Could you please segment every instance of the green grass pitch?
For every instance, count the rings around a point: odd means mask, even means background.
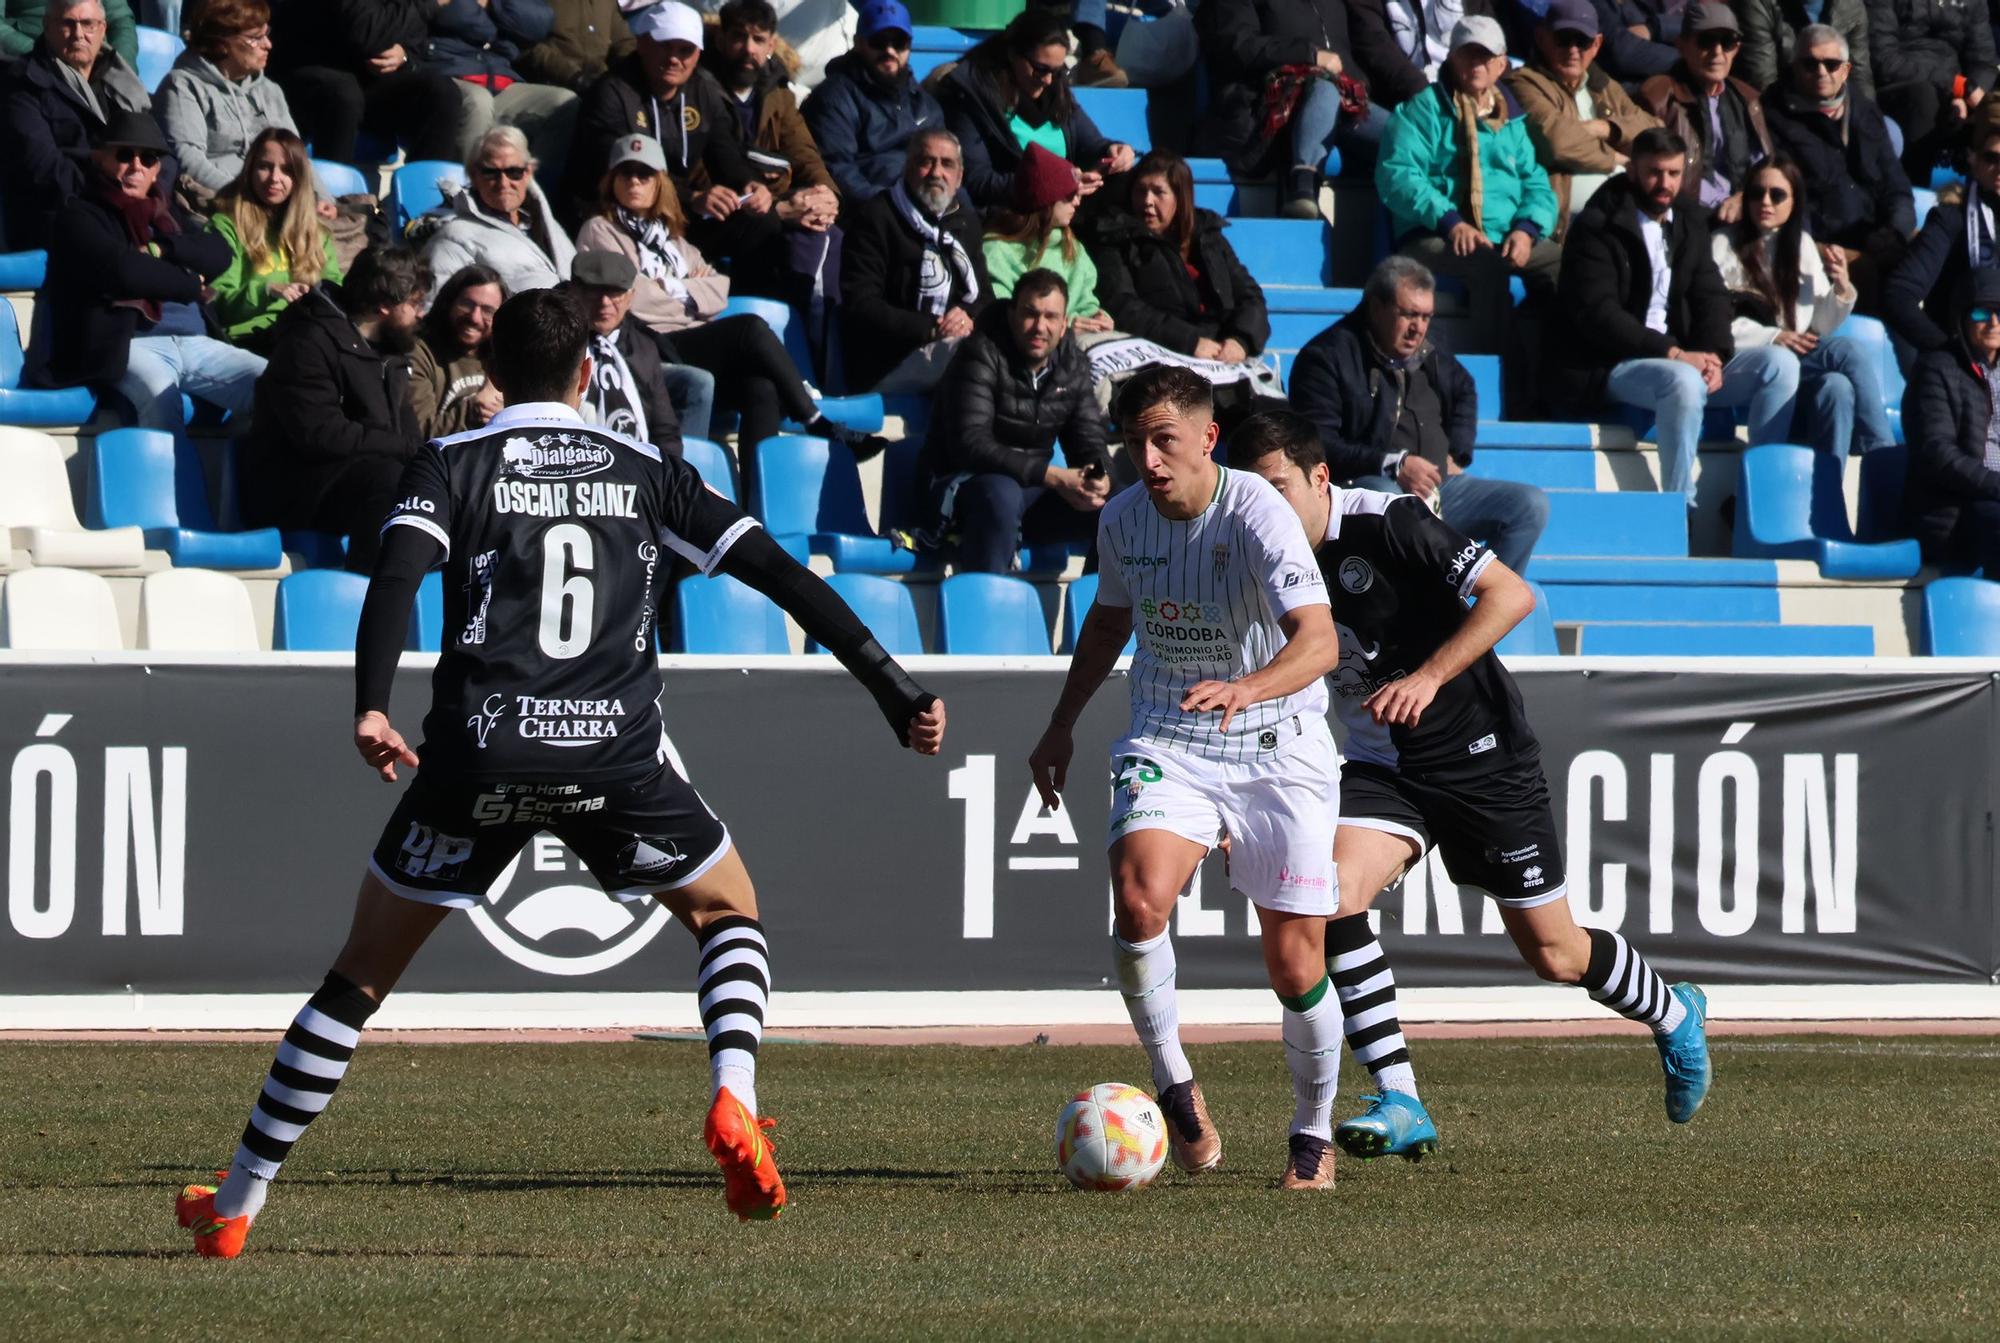
[[[301,1143],[239,1262],[200,1262],[171,1220],[171,1191],[227,1159],[271,1052],[262,1045],[0,1045],[0,1338],[199,1339],[1008,1338],[1994,1337],[2000,1330],[2000,1047],[1993,1039],[1816,1037],[1719,1040],[1716,1092],[1691,1128],[1665,1122],[1655,1053],[1641,1038],[1419,1042],[1417,1060],[1444,1147],[1423,1164],[1343,1162],[1333,1195],[1276,1193],[1290,1093],[1277,1044],[1197,1047],[1193,1052],[1226,1144],[1223,1170],[1193,1181],[1172,1171],[1136,1195],[1077,1194],[1054,1171],[1052,1125],[1064,1099],[1093,1081],[1145,1079],[1137,1048],[870,1048],[772,1043],[764,1053],[762,1100],[780,1119],[778,1155],[795,1203],[776,1224],[737,1225],[698,1134],[707,1074],[698,1044],[365,1046],[327,1115]],[[1350,1065],[1338,1110],[1364,1088]]]

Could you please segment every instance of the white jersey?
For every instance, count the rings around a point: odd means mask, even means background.
[[[1205,511],[1186,521],[1161,516],[1143,484],[1130,487],[1105,505],[1099,527],[1100,605],[1132,609],[1137,648],[1131,667],[1132,738],[1212,759],[1241,762],[1277,758],[1298,735],[1294,717],[1324,718],[1329,705],[1323,677],[1292,695],[1251,705],[1233,718],[1226,734],[1220,729],[1221,711],[1185,712],[1179,706],[1189,688],[1204,680],[1235,680],[1269,665],[1286,641],[1278,619],[1303,605],[1330,605],[1324,580],[1300,520],[1273,487],[1256,475],[1220,468],[1215,494]]]

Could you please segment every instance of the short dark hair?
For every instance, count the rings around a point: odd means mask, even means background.
[[[1061,294],[1066,306],[1069,296],[1069,287],[1065,279],[1055,271],[1045,268],[1037,268],[1026,273],[1016,282],[1013,297],[1014,302],[1037,299],[1051,293]]]
[[[772,33],[777,32],[778,20],[774,6],[767,0],[730,0],[718,11],[718,24],[721,30],[746,30],[753,27]]]
[[[536,289],[517,294],[502,305],[493,319],[488,360],[504,394],[511,403],[562,400],[574,384],[589,343],[592,330],[576,294],[553,289]]]
[[[379,244],[365,250],[355,259],[340,287],[340,307],[351,317],[360,317],[418,298],[429,289],[432,281],[431,272],[414,249],[404,246]]]
[[[1631,144],[1630,157],[1634,159],[1641,157],[1665,157],[1688,154],[1688,144],[1678,133],[1664,127],[1654,127],[1640,133]]]
[[[1180,365],[1156,363],[1143,367],[1125,382],[1117,397],[1117,418],[1121,424],[1129,423],[1140,414],[1159,405],[1166,405],[1177,413],[1185,414],[1198,411],[1214,416],[1213,385],[1204,377]]]
[[[1315,424],[1304,415],[1288,409],[1258,411],[1244,419],[1228,437],[1227,449],[1231,461],[1246,468],[1274,453],[1281,453],[1308,476],[1313,467],[1325,464],[1324,450]]]

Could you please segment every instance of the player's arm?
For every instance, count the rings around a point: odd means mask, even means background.
[[[1381,688],[1364,703],[1378,723],[1415,726],[1441,687],[1470,667],[1534,609],[1534,596],[1525,581],[1488,553],[1469,591],[1478,601],[1458,630],[1412,673]]]
[[[834,655],[871,694],[900,741],[921,754],[934,755],[940,751],[945,727],[945,706],[938,697],[923,690],[887,652],[834,590],[780,548],[761,527],[750,527],[731,543],[715,568],[762,592],[797,621],[808,636]]]
[[[431,534],[414,526],[393,525],[387,528],[362,608],[356,635],[356,691],[354,743],[364,760],[386,782],[396,782],[396,764],[419,765],[419,759],[389,721],[387,713],[393,681],[409,628],[410,612],[423,576],[444,557],[444,546]]]
[[[1288,638],[1285,645],[1266,667],[1232,681],[1203,681],[1190,688],[1180,705],[1184,711],[1222,711],[1221,729],[1225,731],[1236,713],[1252,704],[1297,693],[1330,672],[1338,662],[1339,642],[1330,606],[1323,602],[1295,607],[1281,615],[1278,622]]]
[[[1078,634],[1068,674],[1047,728],[1028,759],[1034,784],[1046,808],[1058,811],[1074,746],[1072,735],[1075,722],[1115,665],[1133,631],[1133,614],[1130,606],[1108,605],[1100,600],[1093,603]]]

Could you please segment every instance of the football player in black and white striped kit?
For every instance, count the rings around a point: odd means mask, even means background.
[[[1284,1037],[1296,1100],[1281,1187],[1318,1190],[1332,1187],[1331,1111],[1341,1040],[1339,1003],[1324,968],[1323,924],[1338,903],[1331,854],[1338,781],[1322,679],[1338,652],[1324,581],[1292,514],[1264,481],[1214,462],[1216,436],[1211,385],[1187,369],[1159,366],[1137,373],[1120,392],[1119,416],[1128,453],[1140,468],[1141,481],[1107,503],[1099,527],[1100,582],[1058,704],[1029,764],[1044,804],[1056,808],[1073,754],[1072,726],[1135,632],[1138,641],[1130,672],[1132,727],[1111,753],[1114,796],[1109,837],[1118,978],[1129,1012],[1151,1063],[1176,1163],[1192,1173],[1218,1164],[1222,1146],[1180,1041],[1170,915],[1208,850],[1229,836],[1232,885],[1257,905],[1269,978],[1284,1007]]]
[[[1579,927],[1568,904],[1560,841],[1535,736],[1526,720],[1517,688],[1492,649],[1535,605],[1531,589],[1488,550],[1447,525],[1419,498],[1333,486],[1313,422],[1291,411],[1267,411],[1247,418],[1230,438],[1231,460],[1272,484],[1304,524],[1336,605],[1341,654],[1333,679],[1334,706],[1347,732],[1335,850],[1341,899],[1325,935],[1331,975],[1342,1002],[1347,1043],[1378,1084],[1368,1112],[1340,1124],[1335,1139],[1350,1155],[1418,1157],[1435,1146],[1438,1135],[1421,1101],[1398,1019],[1393,975],[1366,918],[1372,901],[1436,843],[1459,890],[1492,897],[1523,959],[1543,979],[1582,986],[1601,1004],[1652,1029],[1662,1059],[1669,1119],[1685,1124],[1705,1099],[1711,1077],[1705,1034],[1706,996],[1692,984],[1669,985],[1618,932]]]

